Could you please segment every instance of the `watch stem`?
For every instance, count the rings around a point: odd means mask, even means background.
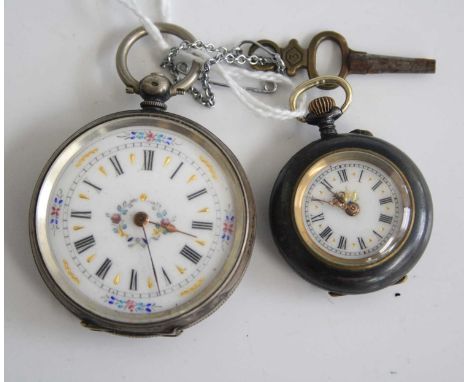
[[[305,117],[305,121],[309,124],[318,126],[322,137],[323,138],[337,134],[334,123],[343,113],[341,109],[337,107],[335,102],[333,98],[325,96],[312,100],[309,104],[309,114]]]

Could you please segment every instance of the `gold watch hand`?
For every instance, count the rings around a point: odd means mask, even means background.
[[[319,199],[313,198],[310,200],[325,203],[339,208],[345,211],[349,216],[353,216],[357,215],[360,211],[360,207],[357,203],[352,201],[346,202],[344,197],[344,193],[340,192],[341,193],[334,193],[332,194],[336,196],[331,200],[330,201]]]
[[[179,233],[192,237],[196,238],[197,236],[183,231],[179,230],[172,224],[168,222],[162,222],[158,223],[158,222],[149,221],[150,223],[155,225],[155,226],[164,228],[165,229],[169,232],[172,233],[176,232]]]

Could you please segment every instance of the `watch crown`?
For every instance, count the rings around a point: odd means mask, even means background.
[[[320,97],[313,100],[309,103],[309,111],[318,117],[327,113],[331,111],[336,105],[334,99],[330,97],[325,96],[321,97]]]

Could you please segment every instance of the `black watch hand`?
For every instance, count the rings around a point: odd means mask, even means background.
[[[143,231],[146,245],[148,249],[149,256],[151,261],[152,268],[156,283],[157,289],[158,289],[158,293],[160,293],[160,289],[156,271],[153,260],[149,243],[147,236],[146,231],[144,226],[142,226]]]

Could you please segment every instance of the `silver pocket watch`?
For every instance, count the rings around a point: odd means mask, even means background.
[[[162,74],[152,74],[138,82],[127,69],[127,55],[132,45],[148,33],[140,27],[124,38],[117,52],[117,69],[129,92],[137,93],[144,98],[141,110],[124,111],[102,117],[79,129],[59,147],[46,164],[35,187],[30,210],[30,237],[35,261],[42,277],[51,291],[61,303],[91,329],[133,336],[165,335],[173,336],[211,314],[229,297],[241,279],[251,256],[255,229],[255,210],[252,192],[242,167],[231,151],[215,136],[204,127],[184,117],[166,112],[165,102],[172,96],[185,93],[199,76],[200,64],[194,61],[188,74],[174,85]],[[160,30],[190,42],[196,41],[189,32],[175,25],[159,23]]]

